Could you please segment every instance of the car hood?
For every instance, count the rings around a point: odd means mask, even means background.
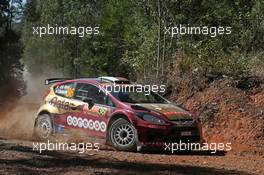
[[[188,119],[192,119],[192,117],[191,113],[175,105],[171,104],[156,104],[150,103],[152,104],[146,103],[138,103],[136,105],[147,109],[153,111],[160,113],[161,113],[166,116],[169,120],[175,120]]]

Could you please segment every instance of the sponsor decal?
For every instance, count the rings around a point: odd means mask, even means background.
[[[107,108],[100,107],[98,111],[98,114],[102,116],[104,116],[106,114],[107,110]]]
[[[100,125],[99,121],[95,121],[94,124],[94,129],[97,131],[101,130],[100,129]]]
[[[193,119],[191,114],[184,112],[166,112],[162,114],[166,115],[169,119],[170,120],[185,120],[183,119],[189,120]]]
[[[55,93],[62,95],[67,96],[68,92],[70,96],[71,94],[71,90],[69,93],[69,89],[73,89],[73,84],[71,83],[69,84],[64,84],[60,85],[55,88]]]
[[[107,126],[106,128],[106,123],[103,121],[94,120],[90,119],[91,120],[85,119],[87,118],[84,119],[80,117],[70,116],[68,116],[67,119],[67,124],[70,126],[78,127],[79,128],[83,128],[91,130],[99,131],[104,132],[106,132]]]
[[[164,112],[164,115],[168,116],[177,115],[182,116],[186,116],[186,115],[190,116],[191,115],[185,112]]]
[[[84,119],[83,122],[83,128],[87,129],[89,126],[89,121],[86,119]]]
[[[177,121],[173,123],[177,123],[175,124],[179,125],[184,127],[185,126],[192,126],[194,124],[195,120],[190,120],[192,121]]]
[[[70,105],[74,105],[73,104],[65,100],[58,100],[58,97],[53,97],[49,102],[49,104],[53,105],[55,107],[66,110],[70,110]]]
[[[195,122],[195,121],[192,117],[190,113],[182,112],[164,112],[166,113],[162,113],[167,116],[170,121],[173,121],[173,123],[177,124],[177,125],[185,127],[186,126],[192,126]]]

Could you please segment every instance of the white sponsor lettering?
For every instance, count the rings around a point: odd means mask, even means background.
[[[77,127],[76,126],[78,125],[78,121],[76,117],[73,117],[73,126]]]
[[[89,129],[92,130],[94,129],[94,124],[93,120],[89,120]]]
[[[99,121],[95,121],[94,124],[94,129],[97,131],[101,130],[100,129],[100,125]]]
[[[71,126],[73,123],[73,118],[70,116],[68,116],[67,119],[67,124]]]
[[[83,126],[83,122],[82,118],[78,118],[78,125],[77,126],[81,128]]]
[[[87,119],[84,119],[83,122],[83,126],[86,130],[89,126],[88,124],[89,124]]]
[[[102,132],[106,132],[107,126],[106,128],[106,123],[105,122],[101,122],[100,125],[101,127],[100,128]]]
[[[67,123],[70,127],[71,126],[82,128],[93,130],[97,131],[106,132],[107,127],[105,122],[103,121],[99,122],[101,121],[95,120],[96,121],[89,119],[91,120],[86,119],[86,118],[84,119],[80,117],[78,117],[78,118],[74,116],[72,117],[73,116],[68,116],[67,119]]]

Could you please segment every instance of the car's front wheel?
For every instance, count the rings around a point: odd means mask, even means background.
[[[46,140],[50,138],[53,132],[53,125],[51,119],[51,117],[47,114],[42,114],[40,115],[36,118],[34,130],[34,135],[37,139],[42,140]]]
[[[137,137],[136,130],[132,124],[126,120],[122,118],[115,120],[110,127],[109,132],[110,139],[111,143],[117,150],[124,151],[134,151],[136,150],[137,142]]]

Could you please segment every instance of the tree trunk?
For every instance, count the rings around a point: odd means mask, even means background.
[[[163,46],[162,59],[161,64],[162,62],[162,67],[161,74],[164,75],[164,71],[165,57],[166,42],[166,36],[164,31],[163,34]],[[165,15],[164,16],[164,28],[166,26]]]
[[[157,53],[156,68],[157,69],[156,74],[156,78],[158,77],[159,73],[159,69],[160,53],[160,40],[161,36],[160,38],[161,34],[160,35],[161,31],[160,33],[161,29],[161,13],[160,0],[158,0],[158,44]]]

